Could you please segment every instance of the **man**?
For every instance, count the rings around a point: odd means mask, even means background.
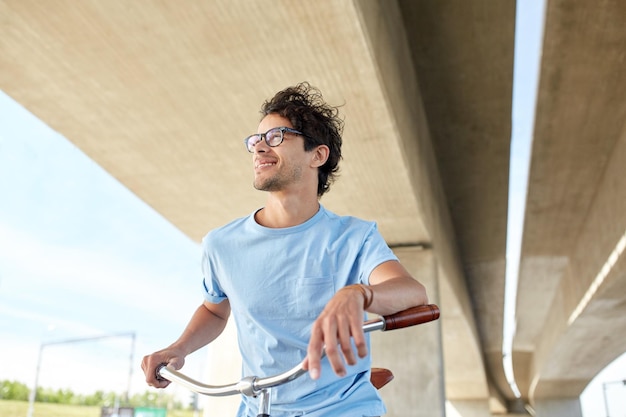
[[[252,156],[255,189],[268,192],[266,205],[252,214],[210,232],[203,240],[204,303],[197,309],[180,338],[167,348],[144,357],[142,364],[148,384],[162,388],[169,383],[155,379],[155,368],[162,362],[180,370],[186,356],[214,340],[223,331],[231,311],[235,319],[243,362],[243,375],[269,376],[283,372],[301,362],[310,373],[277,390],[272,402],[272,416],[379,416],[386,410],[370,380],[369,338],[361,331],[365,312],[387,315],[428,302],[424,287],[405,270],[379,234],[374,223],[333,214],[320,205],[319,200],[335,178],[341,153],[343,123],[336,108],[325,103],[319,91],[305,82],[279,92],[262,106],[262,119],[256,133],[245,139],[245,146]],[[256,416],[256,399],[244,396],[238,416]],[[320,359],[324,345],[328,358]]]

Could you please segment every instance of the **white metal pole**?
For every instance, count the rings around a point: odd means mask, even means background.
[[[34,405],[35,399],[38,386],[38,382],[41,364],[42,359],[42,355],[44,344],[41,344],[39,351],[34,384],[29,396],[29,405],[27,413],[27,417],[33,417]]]

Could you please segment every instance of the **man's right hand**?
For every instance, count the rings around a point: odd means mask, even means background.
[[[184,357],[178,353],[175,349],[167,348],[151,354],[144,357],[141,364],[142,369],[146,377],[146,381],[148,385],[158,388],[166,388],[171,382],[164,379],[157,379],[156,370],[160,365],[164,364],[176,370],[178,370],[182,368],[185,362]]]

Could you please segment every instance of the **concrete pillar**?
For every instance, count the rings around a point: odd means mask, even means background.
[[[373,366],[390,369],[394,374],[394,379],[388,386],[381,388],[380,393],[388,409],[387,417],[445,417],[445,399],[443,373],[443,359],[440,320],[411,328],[385,332],[374,332],[372,336]],[[415,247],[393,249],[401,262],[412,275],[426,286],[431,303],[438,303],[437,267],[435,258],[432,250],[425,250]]]
[[[446,402],[446,417],[491,417],[492,415],[489,409],[489,403],[485,400],[455,400]]]
[[[533,405],[535,412],[535,417],[582,417],[582,411],[579,398],[577,397],[566,397],[562,398],[553,398],[536,400]]]
[[[214,385],[225,385],[240,380],[242,363],[237,342],[236,327],[233,319],[231,317],[223,333],[212,343],[208,345],[207,350],[208,359],[207,364],[206,376],[202,381]],[[224,416],[235,416],[239,406],[241,399],[239,395],[224,397],[201,396],[200,404],[204,411],[203,417]]]

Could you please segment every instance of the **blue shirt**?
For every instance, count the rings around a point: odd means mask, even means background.
[[[375,223],[346,216],[339,216],[321,207],[317,214],[303,224],[286,228],[266,228],[254,221],[254,213],[210,232],[203,240],[203,266],[205,299],[212,303],[219,303],[225,299],[229,300],[232,314],[236,323],[239,347],[243,362],[242,375],[265,377],[281,373],[297,365],[305,358],[312,324],[335,293],[344,286],[357,283],[368,283],[371,271],[383,262],[397,259],[377,230]],[[385,408],[375,389],[369,382],[371,362],[370,356],[347,368],[347,375],[341,379],[335,375],[327,359],[322,361],[321,377],[314,382],[307,374],[285,385],[273,388],[271,416],[292,415],[340,415],[344,412],[354,416],[370,416],[384,414]],[[256,416],[257,400],[244,396],[239,416]]]

